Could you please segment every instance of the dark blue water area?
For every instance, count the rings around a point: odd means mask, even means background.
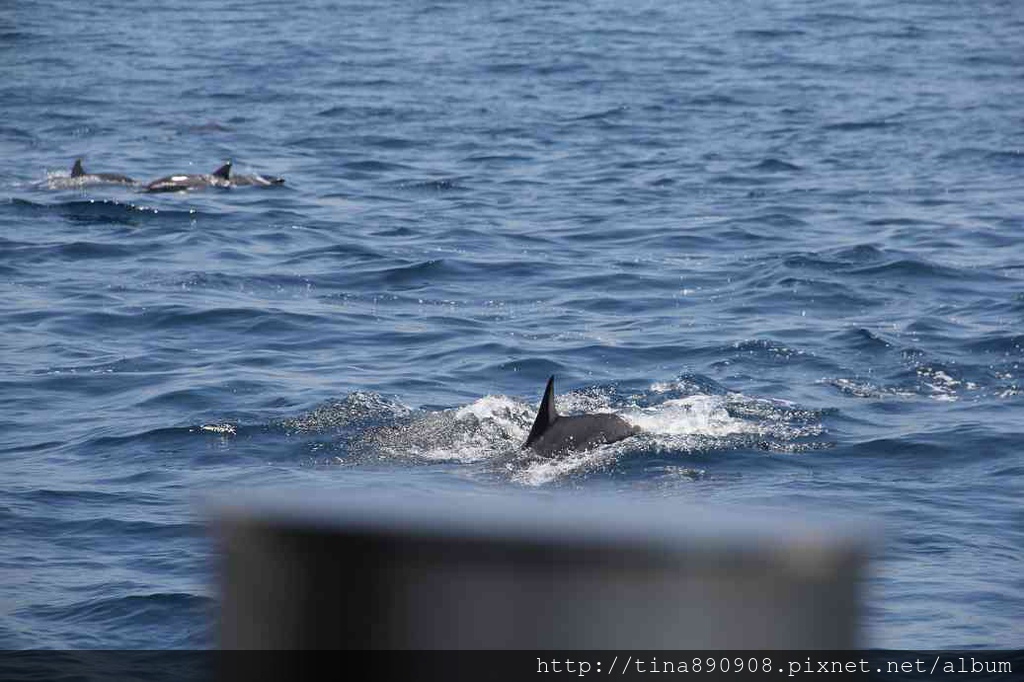
[[[1017,647],[1024,635],[1024,387],[1024,5],[1017,2],[477,2],[195,2],[148,5],[41,1],[0,6],[0,548],[0,647],[164,648],[216,645],[216,554],[203,507],[225,490],[286,486],[345,491],[370,488],[424,495],[578,494],[599,491],[701,504],[745,504],[813,517],[824,511],[874,519],[880,532],[864,593],[865,644],[892,648]],[[637,438],[546,461],[521,452],[545,380],[553,373],[562,412],[613,411],[645,431]],[[285,185],[148,195],[137,186],[71,182],[68,171],[79,156],[89,171],[123,173],[144,182],[169,174],[208,173],[230,158],[236,172],[283,176]]]

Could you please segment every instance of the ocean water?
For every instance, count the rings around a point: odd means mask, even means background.
[[[271,2],[227,0],[145,5],[41,1],[0,7],[0,647],[151,648],[215,646],[214,551],[199,501],[224,489],[301,486],[338,491],[371,488],[425,495],[578,494],[596,490],[709,504],[746,504],[811,516],[822,510],[875,517],[885,530],[866,588],[865,644],[886,647],[1016,647],[1024,636],[1024,113],[1024,5],[1017,2],[544,2]],[[540,461],[520,453],[546,378],[555,374],[561,411],[613,411],[646,430],[642,436],[582,454]],[[77,186],[66,177],[79,156],[88,170],[125,173],[144,181],[172,173],[207,173],[231,158],[237,171],[284,176],[286,185],[153,196],[120,184]]]

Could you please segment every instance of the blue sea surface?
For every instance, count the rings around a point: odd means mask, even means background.
[[[344,492],[375,487],[423,495],[562,494],[607,490],[706,504],[746,504],[814,517],[820,510],[878,519],[885,531],[865,587],[865,644],[884,647],[1020,647],[1024,634],[1024,3],[785,0],[778,2],[304,2],[215,0],[146,4],[38,0],[0,8],[0,647],[149,648],[216,646],[215,554],[200,501],[220,490],[296,486]],[[555,374],[562,412],[616,411],[645,434],[582,454],[542,461],[520,451],[547,376]],[[173,173],[208,173],[230,158],[237,172],[284,176],[285,185],[154,195],[124,185],[75,185],[67,176],[78,156],[89,171],[120,172],[145,181]]]

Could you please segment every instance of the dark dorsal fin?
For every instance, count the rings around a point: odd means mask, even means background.
[[[80,177],[85,175],[85,172],[83,168],[81,158],[75,160],[71,172],[71,177]]]
[[[523,447],[528,447],[534,442],[540,438],[544,433],[558,417],[554,403],[554,390],[553,385],[554,377],[550,376],[536,418],[529,435]]]
[[[214,171],[212,175],[229,181],[232,166],[232,162],[229,160],[223,165]]]

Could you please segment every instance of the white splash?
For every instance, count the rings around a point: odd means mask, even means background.
[[[225,435],[236,435],[236,427],[228,422],[223,424],[205,424],[200,426],[200,430]]]
[[[490,459],[519,445],[525,440],[533,415],[532,410],[523,404],[505,396],[486,396],[457,410],[437,413],[436,419],[427,418],[416,426],[421,438],[426,435],[425,442],[430,444],[417,452],[421,458],[433,461],[444,461],[473,462]]]
[[[621,448],[617,443],[612,445],[601,446],[595,449],[532,462],[527,466],[517,470],[512,469],[512,480],[520,484],[535,487],[541,486],[564,478],[578,471],[589,472],[604,464],[612,464]]]
[[[475,419],[480,422],[490,422],[512,430],[522,428],[522,422],[530,416],[526,407],[521,403],[506,396],[498,396],[488,395],[455,411],[455,419],[461,421]],[[523,429],[524,439],[527,431]]]
[[[658,435],[701,435],[718,437],[751,431],[752,425],[748,422],[732,417],[725,408],[725,400],[722,396],[702,395],[695,395],[685,398],[670,400],[652,408],[639,408],[621,415],[626,421],[638,427],[646,433]]]

